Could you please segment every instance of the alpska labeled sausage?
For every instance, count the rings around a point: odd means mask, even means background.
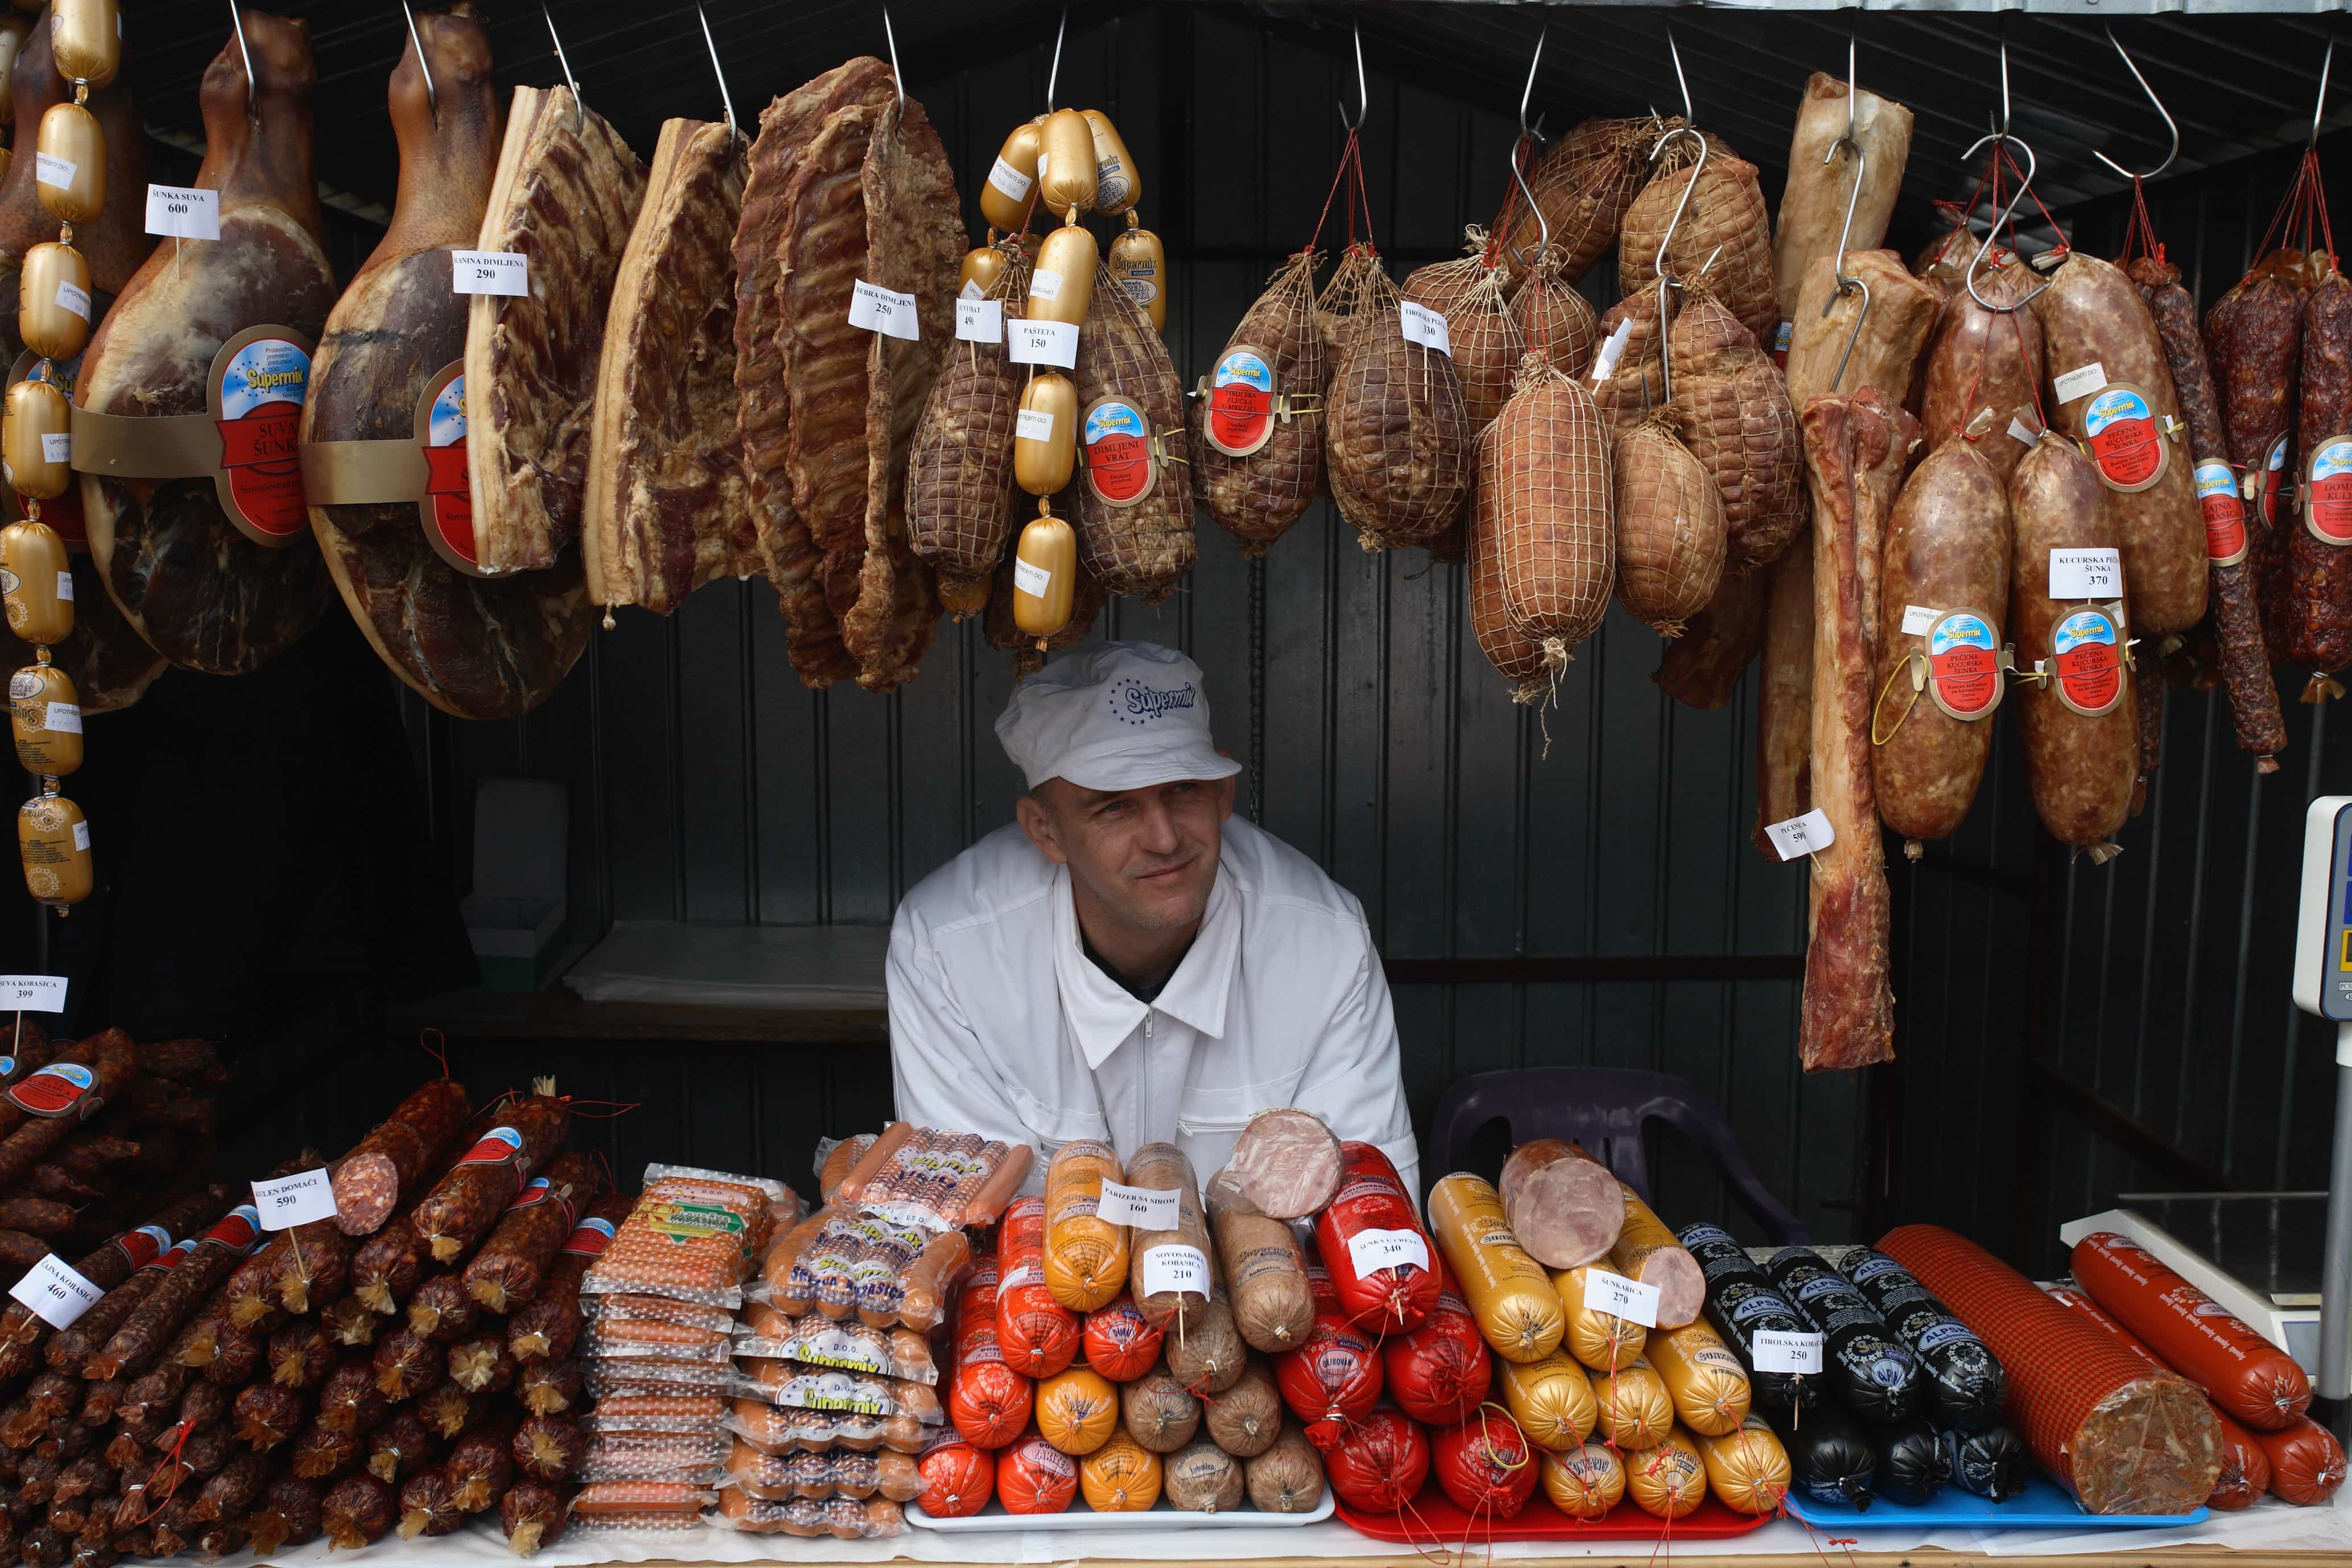
[[[1889,522],[1882,553],[1878,653],[1872,718],[1873,776],[1881,820],[1906,838],[1906,855],[1917,858],[1920,840],[1947,837],[1959,826],[1977,792],[1990,749],[1994,715],[2003,694],[2002,658],[2011,551],[2008,500],[2001,475],[1979,445],[1955,439],[1935,448],[1906,481]]]
[[[568,1123],[567,1103],[551,1093],[536,1093],[513,1103],[500,1120],[465,1153],[412,1215],[412,1226],[437,1262],[454,1262],[484,1234],[562,1142]]]
[[[429,1082],[411,1093],[384,1121],[369,1133],[336,1165],[331,1176],[338,1227],[349,1237],[373,1236],[394,1215],[404,1195],[421,1179],[468,1117],[464,1085],[445,1077]]]
[[[2186,632],[2205,615],[2207,585],[2202,520],[2190,471],[2191,455],[2178,449],[2179,405],[2155,321],[2127,275],[2110,263],[2078,252],[2070,257],[2032,306],[2042,321],[2058,422],[2068,435],[2084,444],[2107,494],[2105,508],[2121,551],[2138,633],[2160,635]]]
[[[2118,538],[2106,507],[2112,497],[2088,459],[2063,440],[2043,439],[2019,467],[2009,486],[2013,540],[2008,631],[2015,645],[2017,669],[2029,677],[2019,694],[2029,779],[2038,815],[2052,835],[2066,844],[2091,848],[2096,862],[2116,852],[2109,841],[2126,817],[2139,763],[2134,694],[2125,664],[2129,629],[2122,595],[2107,601],[2058,600],[2050,595],[2052,552],[2059,549],[2115,549]]]
[[[2299,524],[2287,531],[2285,649],[2288,658],[2310,666],[2313,673],[2302,700],[2312,703],[2344,690],[2333,675],[2352,662],[2352,283],[2332,268],[2305,296],[2297,420]]]

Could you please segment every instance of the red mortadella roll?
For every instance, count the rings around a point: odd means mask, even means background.
[[[2072,1487],[2085,1508],[2095,1513],[2187,1513],[2205,1503],[2220,1473],[2222,1440],[2212,1409],[2188,1381],[2158,1371],[1976,1244],[1941,1226],[1914,1224],[1889,1232],[1878,1247],[1906,1268],[1987,1344],[2008,1373],[2006,1413],[2038,1460]]]
[[[2227,1510],[2247,1508],[2265,1495],[2271,1487],[2271,1468],[2265,1450],[2245,1428],[2215,1407],[2215,1414],[2223,1439],[2221,1469],[2206,1506]],[[2126,1327],[2079,1289],[2055,1286],[2049,1290],[2052,1299],[2099,1327],[2108,1335],[2161,1370],[2174,1371],[2135,1338]]]
[[[2313,1395],[2307,1378],[2289,1354],[2130,1238],[2116,1233],[2094,1233],[2074,1244],[2070,1265],[2082,1289],[2147,1344],[2165,1363],[2204,1391],[2220,1409],[2253,1429],[2270,1431],[2290,1427],[2306,1413]]]
[[[2347,1462],[2344,1449],[2329,1431],[2306,1416],[2282,1430],[2255,1432],[2252,1438],[2262,1446],[2271,1463],[2273,1494],[2298,1506],[2316,1506],[2328,1502],[2345,1481]]]
[[[1405,1333],[1418,1327],[1435,1303],[1444,1280],[1437,1253],[1392,1163],[1377,1146],[1359,1142],[1343,1142],[1343,1173],[1339,1193],[1316,1219],[1317,1247],[1340,1308],[1349,1322],[1374,1334]]]

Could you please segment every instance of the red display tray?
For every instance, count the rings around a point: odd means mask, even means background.
[[[1401,1543],[1460,1545],[1466,1538],[1474,1547],[1483,1541],[1718,1540],[1741,1535],[1760,1528],[1771,1517],[1738,1514],[1710,1495],[1694,1512],[1669,1524],[1630,1500],[1622,1501],[1600,1521],[1589,1522],[1570,1518],[1551,1505],[1539,1488],[1513,1520],[1480,1519],[1474,1536],[1470,1514],[1454,1503],[1433,1479],[1413,1500],[1412,1510],[1385,1515],[1364,1512],[1340,1500],[1337,1515],[1360,1532],[1378,1541]]]

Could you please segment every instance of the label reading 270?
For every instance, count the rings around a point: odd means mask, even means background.
[[[453,291],[459,294],[525,297],[529,296],[528,257],[520,252],[459,250],[453,252]]]

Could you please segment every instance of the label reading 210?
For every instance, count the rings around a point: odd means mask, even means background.
[[[453,252],[453,289],[454,293],[521,297],[529,295],[528,257],[520,252],[459,250]]]

